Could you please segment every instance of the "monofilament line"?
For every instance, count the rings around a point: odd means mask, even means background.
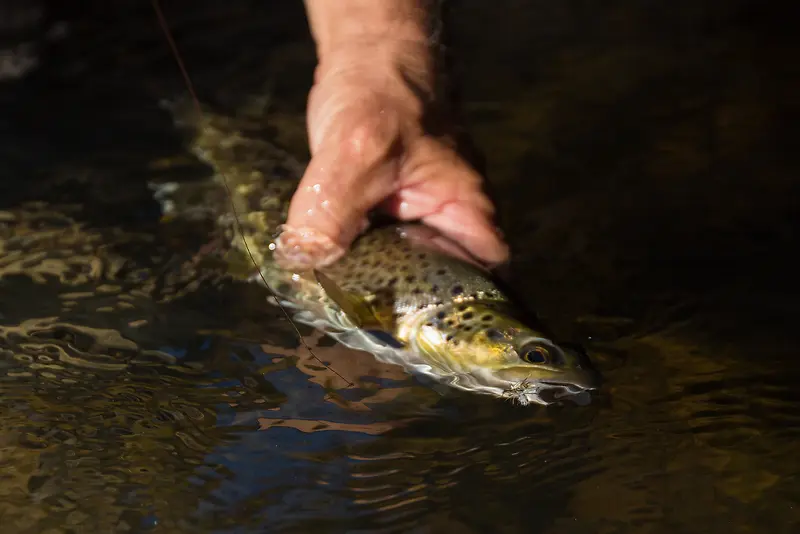
[[[272,295],[276,303],[295,331],[300,342],[312,357],[322,365],[347,383],[349,388],[355,385],[316,356],[311,348],[306,342],[299,329],[292,319],[289,313],[281,303],[278,295],[269,285],[253,255],[248,245],[244,234],[244,230],[238,215],[233,197],[227,178],[221,169],[217,169],[224,185],[236,226],[241,236],[246,251],[265,286]],[[191,96],[198,115],[202,119],[204,114],[193,84],[172,35],[158,0],[152,0],[152,4],[162,30],[180,70],[187,88]],[[201,128],[204,126],[201,119]]]

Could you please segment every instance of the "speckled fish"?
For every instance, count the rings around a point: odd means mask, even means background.
[[[410,224],[372,228],[358,238],[346,255],[331,265],[312,272],[296,273],[280,269],[272,259],[276,231],[285,219],[289,201],[304,167],[268,139],[260,106],[227,117],[206,112],[200,118],[184,104],[169,104],[178,125],[190,131],[192,152],[216,171],[215,178],[201,182],[165,183],[153,186],[167,219],[212,218],[231,246],[226,254],[230,271],[257,281],[265,280],[282,304],[295,310],[294,320],[321,329],[346,346],[374,354],[380,361],[393,363],[461,389],[510,399],[524,405],[532,403],[545,404],[567,398],[581,405],[589,400],[589,391],[598,388],[599,377],[582,354],[559,345],[526,321],[523,314],[494,283],[489,273],[474,262],[455,244],[425,226]],[[234,204],[241,226],[237,228],[230,207]]]

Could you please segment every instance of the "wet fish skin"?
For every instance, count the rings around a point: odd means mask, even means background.
[[[524,321],[523,314],[496,285],[488,272],[477,265],[442,252],[437,245],[441,237],[437,232],[420,225],[400,225],[374,229],[360,238],[344,258],[316,273],[324,276],[325,297],[334,301],[357,326],[379,329],[392,335],[431,368],[431,373],[461,388],[510,398],[522,404],[545,403],[544,391],[554,394],[571,395],[597,388],[600,378],[581,354],[561,347]]]
[[[179,218],[188,213],[212,217],[231,244],[226,258],[231,272],[267,283],[283,305],[295,309],[295,320],[321,329],[348,347],[373,353],[381,361],[395,363],[463,390],[507,398],[522,404],[548,404],[564,397],[582,404],[599,384],[599,377],[582,354],[561,347],[523,319],[523,314],[495,284],[491,276],[462,249],[433,230],[418,224],[391,225],[370,229],[355,241],[347,254],[335,262],[314,272],[295,273],[280,268],[273,259],[274,240],[303,167],[264,138],[259,128],[264,118],[239,119],[207,113],[191,119],[173,104],[176,123],[189,128],[191,151],[217,171],[213,180],[155,186],[157,197],[170,217]],[[398,343],[388,343],[375,336],[376,331],[388,334]],[[236,208],[240,228],[231,215],[231,202]],[[198,211],[197,199],[206,199],[205,209]],[[218,193],[223,187],[232,197]]]

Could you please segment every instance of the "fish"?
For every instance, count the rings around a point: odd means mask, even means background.
[[[267,285],[273,294],[272,302],[292,311],[293,320],[318,329],[349,348],[369,352],[382,362],[400,365],[410,373],[424,376],[457,389],[507,399],[522,405],[545,405],[566,400],[586,405],[602,380],[583,351],[554,342],[500,286],[490,271],[470,256],[461,246],[421,223],[384,222],[370,226],[356,240],[344,256],[327,266],[301,272],[284,269],[274,259],[275,243],[305,165],[274,141],[262,103],[246,104],[233,113],[195,110],[187,100],[163,101],[178,128],[188,133],[188,150],[213,170],[213,177],[194,181],[152,183],[155,198],[160,202],[164,221],[211,220],[225,246],[224,263],[232,276]]]

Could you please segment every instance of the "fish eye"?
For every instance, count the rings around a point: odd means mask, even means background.
[[[518,351],[520,358],[529,363],[534,364],[541,364],[549,362],[549,352],[544,348],[539,345],[523,347]]]

